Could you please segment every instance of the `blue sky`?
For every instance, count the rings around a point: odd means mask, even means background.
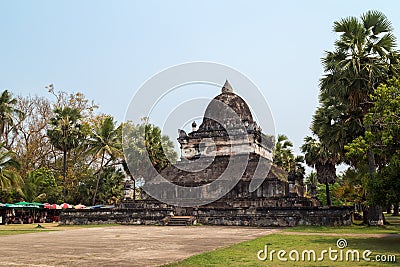
[[[394,26],[396,36],[400,37],[400,2],[394,1],[337,0],[333,1],[0,1],[0,90],[8,89],[16,95],[41,95],[51,97],[44,87],[52,82],[58,90],[73,92],[80,91],[100,105],[100,112],[114,115],[118,121],[122,121],[127,107],[135,91],[151,76],[170,66],[190,61],[210,61],[228,65],[247,75],[260,89],[266,97],[273,114],[277,133],[285,133],[293,142],[297,153],[305,135],[310,134],[309,127],[313,113],[318,103],[318,80],[323,76],[320,60],[325,50],[331,50],[336,36],[331,30],[334,21],[347,16],[358,16],[368,10],[375,9],[384,12]],[[212,97],[220,93],[218,88],[204,89],[194,93],[180,89],[179,100],[196,96]],[[171,109],[174,103],[165,101],[160,110]],[[221,84],[228,77],[221,77]],[[154,122],[161,119],[155,115]]]

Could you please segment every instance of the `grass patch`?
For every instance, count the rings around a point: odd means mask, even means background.
[[[14,224],[10,225],[0,225],[0,236],[9,235],[25,234],[30,233],[34,233],[46,231],[53,231],[52,227],[56,226],[56,224],[39,224],[43,227],[41,228],[37,228],[38,224]]]
[[[191,257],[185,260],[167,265],[169,267],[198,266],[287,266],[344,266],[348,267],[353,266],[398,266],[400,261],[400,237],[395,236],[382,238],[362,237],[345,237],[348,245],[343,251],[352,250],[357,250],[360,254],[360,261],[346,261],[344,256],[344,261],[331,261],[328,255],[325,256],[323,261],[290,261],[286,253],[287,262],[278,261],[276,252],[273,262],[269,258],[265,261],[260,261],[257,257],[257,252],[263,249],[266,244],[269,251],[274,250],[284,250],[288,253],[294,249],[300,252],[300,260],[302,250],[315,250],[317,259],[319,259],[322,250],[334,249],[338,249],[335,242],[341,237],[314,235],[293,235],[274,234],[219,249]],[[386,215],[386,219],[390,224],[380,227],[372,227],[361,225],[358,222],[350,226],[331,227],[315,226],[300,226],[286,229],[285,232],[327,233],[345,234],[349,233],[362,234],[400,234],[400,217],[396,216]],[[383,263],[375,260],[377,255],[394,256],[396,261]],[[371,250],[370,261],[366,261],[362,260],[362,254],[365,250]]]
[[[337,237],[327,236],[306,236],[290,235],[274,234],[237,244],[224,248],[194,256],[180,262],[164,265],[171,267],[196,266],[278,266],[348,266],[382,266],[382,263],[371,260],[377,255],[394,255],[396,258],[396,263],[386,263],[387,266],[396,266],[400,260],[400,238],[373,238],[345,237],[349,246],[343,250],[346,251],[349,249],[360,251],[360,261],[353,262],[339,261],[330,261],[328,255],[325,256],[323,261],[290,261],[285,262],[279,261],[275,252],[273,262],[269,258],[265,261],[260,261],[257,257],[257,252],[263,249],[265,245],[268,245],[268,250],[285,250],[288,254],[291,250],[295,249],[301,253],[304,250],[315,250],[317,257],[320,257],[321,251],[329,248],[338,249],[336,245]],[[362,252],[367,249],[373,252],[370,256],[371,262],[362,261]]]
[[[336,233],[340,234],[344,233],[355,234],[400,234],[400,216],[396,216],[387,215],[385,218],[389,224],[384,226],[373,226],[361,225],[359,221],[350,226],[340,226],[336,227],[324,226],[299,226],[287,229],[286,231],[290,232],[321,233]]]
[[[16,235],[21,234],[34,233],[50,231],[59,231],[86,228],[107,227],[112,226],[119,226],[119,224],[110,224],[88,225],[60,225],[56,223],[40,223],[41,228],[37,226],[40,225],[36,223],[34,224],[18,224],[4,225],[0,225],[0,236],[9,235]]]
[[[349,226],[340,226],[336,227],[318,226],[299,226],[291,228],[286,229],[285,231],[290,232],[295,232],[316,233],[335,233],[342,234],[346,233],[351,234],[400,234],[400,226],[396,225],[396,226],[391,225],[385,226],[378,226],[353,225]]]
[[[0,230],[0,236],[11,235],[25,234],[30,233],[36,233],[46,231],[53,231],[51,230],[46,230],[40,229],[42,230],[37,229],[39,230]]]

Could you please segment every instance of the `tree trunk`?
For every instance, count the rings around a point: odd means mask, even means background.
[[[372,179],[375,172],[376,172],[376,168],[375,159],[372,149],[370,148],[367,153],[368,159],[368,163],[370,178]]]
[[[105,152],[103,149],[101,164],[99,172],[97,177],[96,186],[94,194],[92,201],[92,206],[94,206],[96,201],[97,191],[98,193],[99,184],[101,176],[101,175],[103,168],[105,153]]]
[[[387,214],[391,214],[392,212],[391,208],[392,204],[390,204],[388,205],[386,210]]]
[[[136,183],[135,179],[132,178],[133,182],[133,199],[135,202],[136,198]]]
[[[332,205],[330,193],[329,184],[327,180],[326,181],[325,183],[326,187],[326,191],[327,205],[330,206]]]
[[[67,150],[64,150],[63,153],[63,196],[64,204],[66,201],[66,183],[67,167]]]
[[[399,216],[399,204],[397,203],[393,205],[395,206],[394,207],[392,216]]]
[[[384,217],[382,207],[378,205],[373,205],[369,207],[368,212],[368,225],[383,225],[384,223]],[[368,159],[368,165],[369,169],[370,179],[373,179],[373,177],[376,172],[376,167],[374,154],[371,148],[369,148],[367,153]],[[376,214],[379,213],[380,211],[380,214]]]
[[[364,204],[362,205],[363,219],[363,224],[368,225],[368,217],[369,219],[368,210],[368,206]]]
[[[382,207],[378,205],[373,205],[375,206],[370,206],[368,210],[368,225],[373,226],[384,225],[384,218],[383,214]]]
[[[316,196],[316,191],[317,187],[313,185],[311,185],[311,196],[315,198]]]

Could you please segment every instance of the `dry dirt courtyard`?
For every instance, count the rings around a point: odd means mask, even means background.
[[[196,254],[270,234],[278,230],[272,229],[243,227],[205,226],[175,227],[171,226],[112,226],[108,227],[83,228],[60,231],[53,231],[7,236],[0,236],[0,266],[78,266],[82,267],[91,266],[156,266],[183,259]]]

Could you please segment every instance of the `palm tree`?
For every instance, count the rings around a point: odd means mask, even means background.
[[[19,119],[20,120],[24,117],[24,113],[18,109],[16,108],[17,100],[17,99],[12,97],[12,96],[13,95],[6,90],[1,93],[0,98],[0,141],[4,143],[5,135],[7,130],[16,130],[15,125],[15,121]]]
[[[144,142],[146,150],[147,150],[148,156],[154,168],[159,172],[163,169],[171,164],[175,163],[177,157],[176,153],[173,149],[169,149],[174,146],[173,145],[168,136],[162,135],[161,130],[159,127],[154,126],[150,124],[145,124],[145,138]]]
[[[305,162],[303,156],[295,156],[292,150],[293,144],[288,138],[287,136],[279,134],[275,146],[274,156],[273,161],[275,165],[281,168],[286,171],[290,175],[287,177],[297,180],[302,183],[304,177],[305,171],[304,167],[301,164]]]
[[[113,117],[109,116],[103,116],[98,119],[93,127],[92,132],[88,141],[89,152],[94,154],[97,159],[100,159],[100,166],[97,172],[97,179],[96,186],[93,197],[92,202],[93,206],[95,204],[96,198],[98,191],[101,175],[105,166],[110,162],[122,156],[122,126],[116,127]]]
[[[78,147],[82,140],[83,136],[82,128],[80,123],[81,115],[80,110],[76,108],[66,107],[58,108],[54,109],[55,116],[50,119],[50,129],[48,129],[47,134],[53,146],[57,149],[63,151],[63,179],[64,181],[63,192],[64,202],[66,195],[66,185],[67,163],[67,155],[70,150],[74,148]]]
[[[24,201],[31,202],[37,202],[42,201],[46,198],[46,194],[41,190],[43,190],[42,186],[44,182],[44,176],[39,172],[37,172],[41,169],[38,169],[38,171],[32,171],[26,174],[25,181],[21,189],[21,194]]]
[[[338,161],[338,155],[330,151],[326,146],[315,139],[309,136],[304,138],[304,143],[301,147],[302,152],[305,154],[305,160],[307,165],[316,169],[317,173],[317,178],[319,182],[325,184],[326,188],[327,204],[330,206],[332,202],[331,201],[329,185],[334,183],[336,178],[336,168],[335,166]]]
[[[287,136],[279,134],[277,140],[275,147],[274,155],[273,160],[275,165],[284,169],[285,171],[290,172],[291,170],[291,165],[294,160],[294,156],[292,151],[293,143],[289,140]]]
[[[307,186],[311,189],[311,196],[314,197],[316,196],[316,190],[318,183],[317,175],[316,172],[313,171],[307,175],[306,180],[305,182]],[[309,191],[309,190],[310,189],[306,190]]]
[[[333,31],[341,35],[335,43],[335,51],[326,53],[322,63],[326,75],[320,80],[320,98],[321,106],[316,113],[312,127],[313,131],[330,150],[344,154],[344,145],[364,133],[363,118],[371,106],[370,95],[380,83],[384,82],[400,73],[399,54],[396,50],[396,41],[391,24],[384,14],[378,11],[369,11],[361,15],[360,19],[354,17],[350,17],[334,22]],[[374,154],[369,150],[368,157],[368,163],[371,175],[375,171]],[[325,123],[320,121],[325,119]]]
[[[352,108],[363,108],[364,112],[370,107],[369,96],[380,83],[387,81],[390,76],[399,74],[398,55],[396,51],[396,41],[391,24],[384,14],[378,11],[369,11],[361,16],[360,20],[354,17],[350,17],[334,22],[333,31],[340,34],[339,38],[335,43],[335,51],[331,52],[326,52],[326,56],[321,60],[326,74],[321,81],[321,96],[336,97],[344,103],[350,104]]]
[[[0,189],[4,190],[10,188],[10,187],[14,188],[18,188],[23,182],[22,178],[21,177],[17,171],[20,167],[20,166],[19,162],[15,160],[14,155],[14,154],[6,149],[2,148],[0,150]]]
[[[135,186],[138,179],[154,174],[153,170],[159,172],[167,166],[176,162],[177,156],[173,143],[168,136],[162,134],[160,128],[151,124],[150,125],[145,118],[141,124],[135,124],[128,122],[123,125],[124,151],[125,159],[122,160],[122,165],[125,171],[133,181]],[[134,185],[134,191],[136,195],[136,188]],[[150,159],[148,160],[142,160],[144,159]]]

